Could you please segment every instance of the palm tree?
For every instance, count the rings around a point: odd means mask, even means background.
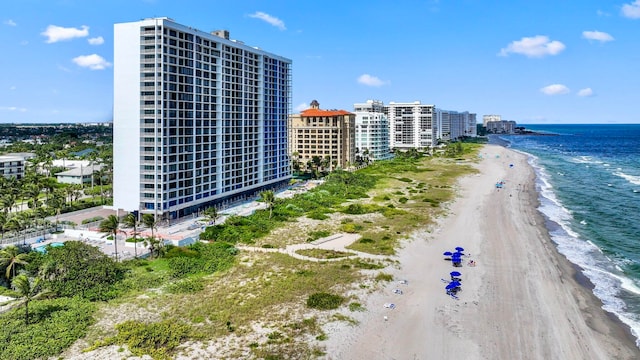
[[[271,220],[273,207],[275,203],[275,195],[273,191],[271,190],[265,190],[260,193],[260,197],[262,201],[266,204],[268,209],[269,209],[269,220],[270,218]]]
[[[39,293],[41,279],[39,278],[32,282],[26,275],[22,274],[14,277],[12,284],[14,288],[23,299],[25,307],[25,323],[28,324],[29,322],[29,313],[28,308],[29,302],[44,294],[45,293]]]
[[[120,231],[119,229],[120,223],[119,219],[116,215],[110,214],[107,219],[106,219],[101,222],[99,227],[99,231],[107,233],[112,235],[114,240],[115,257],[116,263],[118,260],[117,239],[117,235]]]
[[[218,214],[218,209],[214,206],[213,206],[204,210],[204,214],[206,218],[207,217],[209,221],[213,223],[214,227],[216,222],[216,221],[220,216],[219,212]]]
[[[133,213],[129,213],[123,218],[123,222],[124,226],[133,228],[134,248],[134,257],[137,258],[137,237],[138,233],[137,230],[138,220],[135,214]]]
[[[142,221],[145,226],[151,230],[151,237],[154,238],[154,231],[157,227],[157,222],[155,216],[152,214],[143,214]]]
[[[148,239],[148,244],[150,244],[150,248],[151,256],[153,256],[153,253],[156,248],[156,245],[159,246],[161,245],[159,243],[155,238],[154,232],[157,227],[157,221],[154,214],[143,214],[142,218],[142,222],[145,226],[151,230],[151,235]]]
[[[11,245],[0,251],[0,263],[2,266],[6,266],[6,271],[5,276],[8,281],[11,277],[15,277],[15,274],[17,265],[26,265],[29,263],[25,260],[28,254],[24,253],[21,253],[18,247],[14,245]]]

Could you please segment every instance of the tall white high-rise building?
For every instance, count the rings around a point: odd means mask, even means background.
[[[364,103],[358,103],[354,104],[355,122],[355,145],[358,150],[358,155],[373,161],[378,160],[388,159],[392,157],[390,150],[389,133],[389,123],[387,117],[384,113],[384,105],[382,101],[376,100],[368,100]]]
[[[384,112],[388,118],[390,126],[390,146],[393,149],[406,150],[413,148],[418,149],[431,148],[437,144],[437,139],[438,129],[434,117],[435,105],[422,105],[419,100],[412,103],[401,103],[391,102],[384,107]]]
[[[174,218],[193,213],[212,205],[241,199],[265,189],[286,185],[291,177],[290,163],[287,151],[287,122],[291,99],[291,60],[230,39],[227,31],[207,33],[179,24],[168,18],[154,18],[114,25],[114,208],[151,213],[164,218]]]

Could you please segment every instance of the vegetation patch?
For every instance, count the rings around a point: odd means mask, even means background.
[[[30,320],[29,324],[25,324],[25,311],[24,306],[18,307],[0,315],[0,359],[25,360],[54,357],[58,355],[77,340],[85,335],[89,326],[94,322],[93,315],[96,308],[94,304],[79,298],[61,298],[47,300],[33,301],[29,303]]]
[[[306,303],[309,308],[321,310],[330,310],[338,308],[344,301],[345,299],[341,296],[329,293],[319,292],[320,293],[315,293],[309,296]]]
[[[147,324],[136,321],[129,321],[116,325],[117,335],[102,342],[95,345],[93,348],[115,344],[125,344],[134,355],[139,356],[148,355],[155,359],[170,359],[174,351],[182,342],[190,337],[192,333],[190,326],[180,322],[166,320],[161,322]]]

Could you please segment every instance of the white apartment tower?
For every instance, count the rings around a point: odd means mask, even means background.
[[[389,123],[387,117],[384,113],[384,105],[382,101],[374,100],[368,100],[364,103],[358,103],[354,104],[355,122],[355,145],[358,150],[360,156],[364,156],[373,161],[387,159],[391,158],[389,132]]]
[[[190,214],[212,205],[252,196],[261,190],[286,185],[291,176],[287,147],[287,123],[291,98],[291,60],[230,39],[227,31],[207,33],[179,24],[168,18],[154,18],[114,25],[114,208],[154,214],[163,218],[175,218]]]
[[[388,117],[390,129],[390,145],[391,149],[406,150],[413,148],[419,149],[430,148],[437,144],[437,137],[438,129],[434,117],[435,105],[422,105],[419,100],[412,103],[399,103],[391,102],[384,107],[384,112]]]
[[[461,112],[448,110],[436,109],[436,122],[438,130],[437,138],[444,141],[457,140],[463,137],[473,137],[477,136],[476,121],[476,114],[467,111]]]

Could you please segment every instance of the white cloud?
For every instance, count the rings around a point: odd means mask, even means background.
[[[10,86],[9,90],[13,90],[12,91],[17,89],[17,87],[15,86]]]
[[[596,14],[599,16],[603,17],[607,17],[612,15],[608,13],[601,10],[597,10]]]
[[[6,25],[11,26],[17,26],[17,23],[12,20],[13,19],[9,19],[2,22]]]
[[[46,43],[54,43],[59,41],[63,41],[70,40],[74,38],[85,37],[89,35],[89,27],[84,25],[79,29],[77,28],[67,28],[61,27],[54,25],[49,25],[45,31],[40,34],[48,38]]]
[[[612,41],[615,39],[609,34],[604,32],[596,31],[583,31],[582,34],[583,38],[590,40],[594,40],[599,41],[604,43],[605,42]]]
[[[628,18],[635,19],[639,19],[640,17],[640,0],[635,0],[635,1],[629,4],[624,4],[622,7],[621,11],[623,16]]]
[[[263,12],[256,12],[256,13],[249,15],[249,17],[256,18],[264,21],[280,29],[281,30],[286,30],[286,28],[284,22],[276,17],[270,15]]]
[[[578,91],[577,95],[581,97],[589,97],[593,95],[594,94],[592,89],[590,88],[585,88]]]
[[[540,91],[546,95],[558,95],[567,94],[570,92],[569,88],[564,85],[560,84],[553,84],[548,86],[547,86],[540,89]]]
[[[104,43],[104,38],[101,36],[97,36],[99,37],[91,38],[90,38],[87,40],[90,45],[100,45]]]
[[[28,110],[25,108],[21,108],[13,106],[8,107],[4,106],[0,106],[0,110],[7,111],[12,111],[25,112]]]
[[[511,42],[506,48],[501,49],[499,56],[508,56],[509,53],[514,53],[524,55],[528,57],[543,57],[547,55],[556,55],[565,49],[565,45],[559,41],[552,41],[546,36],[539,35],[532,37],[524,37],[520,40]]]
[[[309,105],[306,103],[302,103],[295,107],[295,110],[298,112],[302,112],[304,110],[309,109]]]
[[[377,77],[367,74],[362,74],[364,75],[359,76],[357,80],[358,83],[369,86],[378,87],[384,85],[386,82],[382,80]]]
[[[20,42],[20,45],[25,46],[29,44],[29,42],[25,40],[24,40]]]
[[[106,68],[111,66],[111,63],[107,62],[104,58],[96,54],[86,55],[79,56],[71,60],[77,65],[82,67],[86,67],[92,70],[103,70]]]

